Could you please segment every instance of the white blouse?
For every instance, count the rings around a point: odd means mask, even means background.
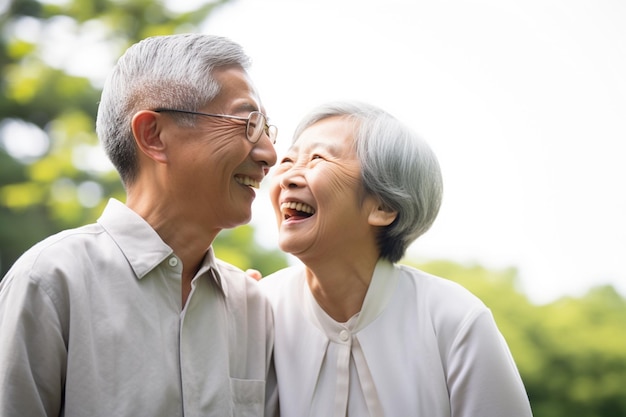
[[[490,417],[526,417],[532,415],[524,387],[507,345],[497,328],[490,312],[479,299],[459,285],[412,268],[380,261],[377,265],[361,311],[345,323],[338,323],[325,313],[317,303],[309,290],[302,266],[287,268],[263,279],[260,284],[269,297],[274,310],[275,324],[275,363],[278,380],[281,415],[285,417],[320,416],[359,416]]]

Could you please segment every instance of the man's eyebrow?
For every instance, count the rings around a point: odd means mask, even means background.
[[[258,107],[254,104],[249,102],[246,102],[239,105],[234,109],[236,113],[248,111],[247,112],[259,111]]]

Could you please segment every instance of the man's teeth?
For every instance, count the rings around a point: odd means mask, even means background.
[[[310,214],[314,214],[315,212],[314,208],[304,203],[298,202],[286,202],[281,204],[281,208],[284,209],[290,209]]]
[[[261,186],[260,185],[259,181],[258,181],[246,176],[245,177],[239,176],[235,176],[235,179],[238,183],[243,185],[250,186],[257,189]]]

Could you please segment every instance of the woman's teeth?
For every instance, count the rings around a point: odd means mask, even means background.
[[[286,202],[281,204],[281,209],[290,209],[309,214],[314,214],[315,212],[314,208],[304,203],[299,202],[295,202],[291,201],[293,202]]]

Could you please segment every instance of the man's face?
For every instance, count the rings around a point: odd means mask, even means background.
[[[264,133],[255,145],[246,138],[246,121],[212,117],[197,116],[196,126],[192,127],[177,126],[170,130],[173,136],[169,142],[174,149],[171,153],[168,183],[171,188],[169,192],[177,200],[171,202],[197,227],[214,230],[234,227],[248,222],[251,217],[251,205],[256,195],[255,189],[276,161],[276,152],[270,140]],[[253,111],[264,112],[258,95],[247,73],[240,67],[233,66],[214,70],[214,76],[222,88],[217,97],[200,112],[246,117]]]

